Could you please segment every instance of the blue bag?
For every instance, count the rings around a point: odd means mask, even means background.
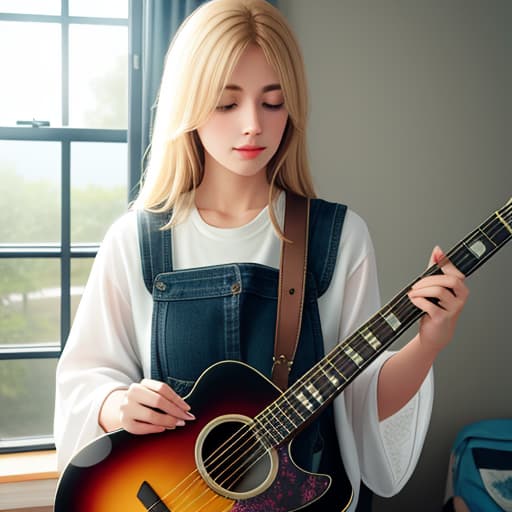
[[[485,420],[468,425],[459,432],[456,438],[453,449],[452,472],[453,495],[462,497],[471,512],[512,512],[512,419]]]

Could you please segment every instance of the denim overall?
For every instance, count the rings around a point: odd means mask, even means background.
[[[279,270],[256,263],[236,263],[173,271],[172,254],[172,230],[158,230],[169,221],[170,213],[157,214],[139,210],[138,217],[139,238],[144,281],[154,300],[152,323],[151,354],[151,378],[166,382],[181,396],[186,395],[202,372],[212,364],[225,359],[240,360],[252,366],[270,379],[273,358]],[[289,376],[289,384],[293,383],[324,356],[323,342],[317,300],[328,289],[334,269],[347,206],[312,199],[310,211],[308,261],[301,332],[293,366]],[[338,448],[331,405],[310,425],[295,438],[292,449],[294,460],[303,469],[331,474],[344,470]]]

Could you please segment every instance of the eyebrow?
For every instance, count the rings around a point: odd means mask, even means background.
[[[281,90],[281,85],[277,83],[275,84],[271,84],[267,85],[262,88],[262,92],[267,92],[277,90]],[[234,84],[230,84],[226,85],[225,90],[243,91],[242,87],[239,86]]]

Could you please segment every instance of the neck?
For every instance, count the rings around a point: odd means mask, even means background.
[[[205,221],[218,227],[235,227],[246,223],[253,219],[268,204],[269,186],[264,169],[252,176],[241,176],[220,167],[215,168],[205,167],[202,183],[196,188],[195,202],[198,210]]]

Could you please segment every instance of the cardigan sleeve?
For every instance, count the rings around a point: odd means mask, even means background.
[[[107,395],[116,388],[127,388],[132,382],[141,380],[140,358],[134,343],[134,330],[132,310],[128,291],[127,260],[129,253],[123,249],[123,224],[127,221],[122,218],[110,228],[99,250],[64,349],[57,367],[54,432],[59,468],[63,468],[75,452],[96,437],[104,433],[98,422],[99,411]]]
[[[343,399],[334,402],[336,420],[341,449],[351,446],[348,460],[342,452],[348,474],[356,481],[359,477],[374,492],[382,496],[393,496],[402,488],[410,477],[417,463],[429,424],[432,405],[433,389],[432,370],[428,375],[417,393],[400,411],[379,423],[377,404],[377,386],[379,373],[384,363],[395,352],[385,351],[344,390]],[[344,232],[340,246],[337,265],[331,287],[342,286],[340,310],[337,337],[342,341],[364,324],[380,307],[380,297],[374,251],[365,223],[355,215],[350,218],[351,225],[344,226]],[[348,427],[349,432],[340,427]]]

